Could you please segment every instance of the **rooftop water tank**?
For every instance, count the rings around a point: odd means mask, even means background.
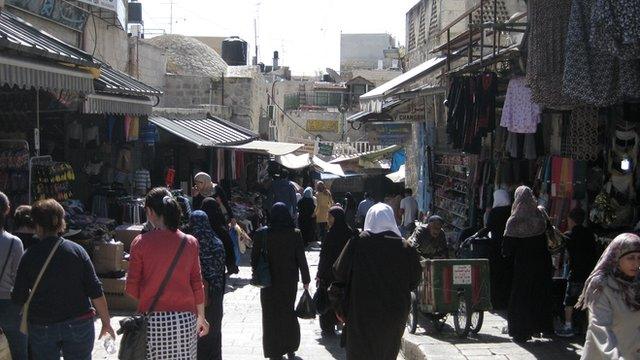
[[[243,40],[236,36],[232,36],[223,40],[222,45],[222,51],[221,55],[224,61],[230,66],[236,66],[247,65],[247,52],[248,46],[247,42]]]

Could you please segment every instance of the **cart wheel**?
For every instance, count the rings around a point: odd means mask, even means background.
[[[481,328],[483,323],[484,313],[483,311],[474,311],[471,315],[471,322],[470,331],[474,334],[478,334]]]
[[[435,329],[438,333],[442,332],[443,329],[446,323],[447,317],[448,319],[448,314],[433,314],[431,317],[432,323]]]
[[[418,319],[419,313],[416,293],[411,291],[411,296],[410,311],[407,319],[406,326],[407,330],[412,334],[415,334],[417,329]]]
[[[457,310],[454,314],[454,323],[455,331],[458,336],[463,338],[467,336],[470,330],[471,326],[471,319],[472,311],[470,305],[467,300],[462,297],[459,300],[459,305]]]

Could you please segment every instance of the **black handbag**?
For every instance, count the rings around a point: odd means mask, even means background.
[[[250,281],[250,284],[259,288],[266,288],[272,285],[272,281],[269,263],[268,258],[268,254],[266,248],[266,234],[263,233],[267,230],[263,230],[262,238],[262,245],[254,269],[253,267],[252,277]]]
[[[186,237],[183,237],[181,243],[165,276],[159,288],[154,297],[147,314],[141,314],[128,317],[120,321],[120,329],[116,332],[122,336],[118,357],[121,360],[134,360],[145,359],[147,354],[147,328],[148,314],[152,313],[158,301],[170,279],[177,264],[183,252],[187,242]]]
[[[316,315],[316,309],[312,298],[308,291],[309,290],[304,290],[304,291],[296,307],[295,312],[298,318],[305,319],[314,319]]]

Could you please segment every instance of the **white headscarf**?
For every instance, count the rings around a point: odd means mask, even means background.
[[[511,202],[510,197],[507,191],[502,189],[499,189],[494,191],[493,198],[493,203],[492,208],[510,206]]]
[[[364,231],[367,231],[373,234],[378,234],[391,231],[400,237],[402,237],[394,216],[394,213],[391,207],[383,203],[379,203],[372,206],[367,213],[364,225]]]

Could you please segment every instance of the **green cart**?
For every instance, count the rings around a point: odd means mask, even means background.
[[[478,334],[482,325],[484,311],[491,310],[490,293],[489,260],[485,259],[428,259],[421,262],[423,269],[422,281],[417,290],[412,293],[411,310],[407,322],[407,327],[410,333],[416,333],[419,316],[425,316],[431,320],[436,330],[440,332],[443,328],[448,316],[453,315],[455,332],[461,337],[466,337],[470,332]]]

